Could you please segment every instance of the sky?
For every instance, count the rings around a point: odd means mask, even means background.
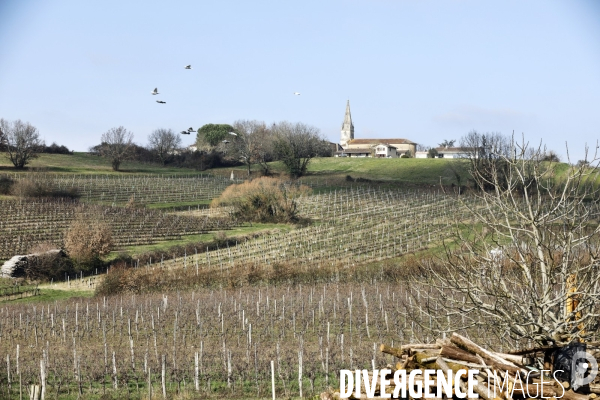
[[[600,135],[600,1],[596,0],[258,0],[168,1],[101,0],[0,0],[0,118],[27,121],[36,126],[47,144],[55,142],[81,152],[98,143],[103,132],[120,125],[133,132],[136,143],[145,145],[152,130],[167,127],[177,132],[209,123],[230,123],[242,119],[264,121],[268,124],[279,121],[302,122],[317,127],[330,141],[339,142],[346,101],[350,100],[356,138],[404,138],[432,147],[445,140],[458,140],[470,131],[514,134],[537,146],[541,141],[566,160],[568,146],[571,163],[583,158],[586,143],[595,148]],[[194,142],[194,134],[182,137],[185,145]],[[150,94],[156,86],[160,95]]]

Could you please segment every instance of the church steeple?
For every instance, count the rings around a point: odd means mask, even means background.
[[[349,100],[347,102],[344,120],[342,125],[341,132],[341,138],[340,143],[342,147],[346,147],[347,143],[354,138],[354,128],[351,116]]]

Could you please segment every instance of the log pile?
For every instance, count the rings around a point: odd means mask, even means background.
[[[592,383],[573,390],[569,382],[554,378],[551,370],[544,373],[540,370],[553,369],[548,356],[559,347],[537,348],[513,352],[509,354],[493,352],[482,347],[465,337],[455,333],[448,339],[439,340],[433,344],[409,344],[396,348],[381,344],[380,351],[398,358],[394,366],[388,365],[387,369],[392,371],[385,376],[390,381],[390,385],[384,387],[385,393],[392,394],[391,398],[403,398],[402,396],[394,397],[395,386],[394,375],[396,371],[405,371],[407,378],[411,371],[420,370],[415,377],[415,381],[423,385],[424,370],[452,371],[455,375],[459,370],[468,371],[461,378],[452,382],[452,399],[460,399],[468,390],[467,374],[470,369],[479,371],[471,381],[472,391],[478,398],[486,400],[508,400],[530,398],[540,398],[574,400],[585,400],[596,399],[600,393],[600,385]],[[360,396],[356,396],[354,392],[348,397],[340,397],[340,387],[321,394],[321,400],[348,398],[352,399],[385,398],[378,376],[374,396],[367,397],[367,388],[362,378]],[[534,356],[542,354],[540,361],[545,367],[533,366]],[[431,393],[436,393],[436,375],[432,373]],[[404,398],[419,398],[410,395],[407,389]],[[369,371],[369,378],[373,377],[373,371]],[[443,398],[451,398],[444,393]]]
[[[0,268],[0,277],[11,278],[20,277],[25,276],[30,263],[32,261],[41,257],[58,257],[56,256],[66,257],[66,253],[60,249],[55,249],[44,252],[36,253],[25,255],[16,255],[4,263]]]

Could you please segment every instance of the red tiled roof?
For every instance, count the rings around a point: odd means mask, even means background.
[[[347,153],[345,154],[354,153],[370,153],[372,149],[368,148],[354,148],[352,149],[346,149],[342,151],[338,151],[338,153]]]
[[[381,144],[415,144],[415,143],[411,141],[406,139],[399,138],[397,139],[353,139],[348,142],[348,144]]]

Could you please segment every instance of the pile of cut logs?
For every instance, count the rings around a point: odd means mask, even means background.
[[[393,396],[395,390],[394,373],[398,370],[404,370],[407,377],[415,369],[421,370],[421,374],[416,374],[414,382],[420,382],[422,387],[424,383],[424,370],[438,370],[445,371],[452,370],[454,374],[460,370],[479,370],[474,376],[477,382],[471,382],[472,390],[480,399],[489,400],[535,398],[578,400],[596,399],[600,393],[600,385],[592,383],[579,388],[574,391],[569,382],[553,378],[551,360],[547,356],[560,347],[541,347],[506,353],[499,353],[488,350],[478,345],[464,336],[455,333],[448,339],[439,339],[435,344],[408,344],[396,349],[382,344],[380,348],[381,352],[395,356],[399,360],[394,366],[388,365],[387,369],[392,371],[385,376],[390,382],[389,386],[384,386],[384,390],[387,395],[383,398],[379,378],[373,383],[376,387],[374,396],[366,397],[367,389],[362,378],[360,396],[356,396],[354,390],[348,399],[387,398],[403,398]],[[452,383],[452,399],[464,398],[463,393],[467,393],[468,375],[463,372],[462,378]],[[340,399],[340,387],[320,394],[322,400]],[[436,375],[431,375],[433,382],[431,393],[436,393]],[[407,390],[404,398],[412,398]],[[541,354],[537,365],[532,365]],[[368,376],[372,378],[374,372],[370,371]],[[443,398],[449,398],[444,393]],[[543,368],[538,364],[543,363]]]

